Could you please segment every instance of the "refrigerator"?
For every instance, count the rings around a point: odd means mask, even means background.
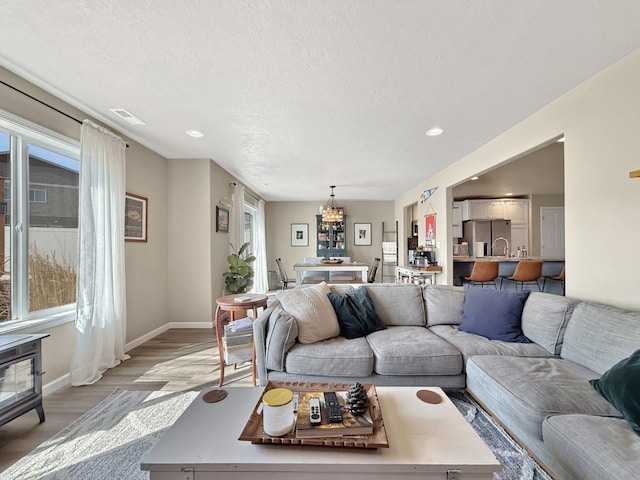
[[[495,246],[495,251],[492,253],[492,246],[494,241],[502,236],[508,243],[509,248],[511,248],[511,220],[468,220],[463,223],[463,241],[468,241],[469,255],[479,257],[496,255],[501,256],[505,255],[504,250],[507,245],[505,241],[498,241]],[[483,251],[478,251],[478,242],[484,243]]]

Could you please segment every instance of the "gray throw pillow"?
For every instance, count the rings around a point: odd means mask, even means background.
[[[265,365],[268,370],[284,371],[284,360],[286,352],[294,345],[298,334],[297,324],[295,318],[278,306],[274,309],[269,318],[267,335],[266,338]]]

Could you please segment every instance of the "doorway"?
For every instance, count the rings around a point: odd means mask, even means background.
[[[564,207],[540,207],[541,247],[541,256],[552,258],[564,258],[565,231],[564,214]]]

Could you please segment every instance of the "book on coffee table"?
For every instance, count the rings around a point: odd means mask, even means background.
[[[298,409],[297,413],[295,434],[297,438],[334,437],[368,435],[373,434],[374,426],[368,410],[361,416],[354,416],[345,406],[347,392],[344,391],[340,392],[336,392],[340,403],[342,407],[342,422],[328,423],[324,407],[324,397],[323,392],[302,392],[298,393]],[[309,398],[316,397],[320,399],[322,420],[320,425],[311,425],[309,415]]]

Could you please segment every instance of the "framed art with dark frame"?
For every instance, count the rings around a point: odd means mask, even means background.
[[[216,206],[216,232],[229,233],[229,210],[218,206]]]
[[[296,223],[291,225],[291,246],[297,247],[300,246],[305,247],[309,245],[309,223]]]
[[[132,242],[147,242],[147,232],[148,222],[147,218],[148,210],[148,198],[142,196],[129,193],[125,193],[125,208],[124,229],[125,241]]]
[[[372,223],[354,223],[354,246],[372,246],[372,237],[371,239],[372,231]]]

